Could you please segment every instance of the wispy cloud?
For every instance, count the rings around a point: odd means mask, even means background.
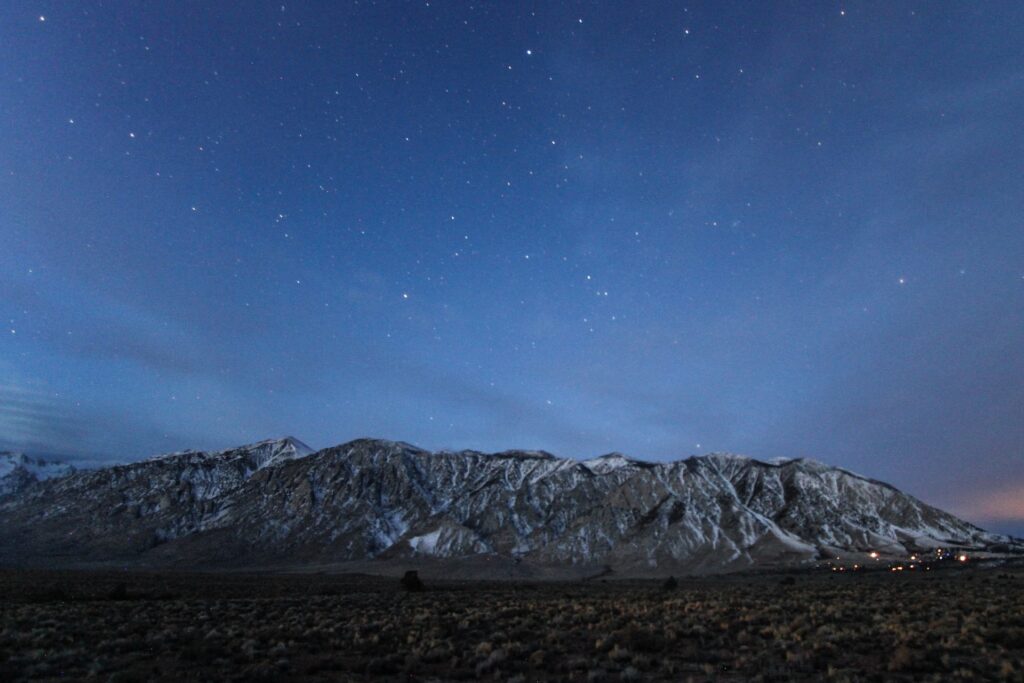
[[[161,452],[206,445],[210,440],[195,434],[185,435],[169,429],[146,413],[127,410],[111,411],[95,406],[87,406],[36,381],[26,382],[9,381],[0,385],[0,450],[10,450],[54,457],[83,466],[91,466],[135,460]]]
[[[50,452],[56,451],[77,452],[89,429],[87,421],[76,415],[61,401],[50,393],[32,387],[8,383],[0,385],[0,447],[7,449]]]

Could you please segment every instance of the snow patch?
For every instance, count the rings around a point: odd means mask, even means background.
[[[606,474],[622,468],[634,465],[635,461],[626,457],[619,453],[610,453],[584,461],[581,464],[595,474]]]
[[[437,544],[441,534],[441,530],[437,529],[427,534],[413,537],[408,540],[409,544],[414,552],[431,555],[434,554],[437,548]]]

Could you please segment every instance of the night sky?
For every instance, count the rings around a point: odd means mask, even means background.
[[[1024,3],[660,3],[17,2],[0,4],[0,448],[64,456],[85,465],[190,448],[221,448],[290,433],[318,448],[366,435],[403,440],[428,448],[541,448],[564,456],[587,457],[614,450],[653,461],[724,450],[764,458],[806,456],[879,478],[991,529],[1024,532]]]

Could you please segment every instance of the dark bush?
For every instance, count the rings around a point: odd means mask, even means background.
[[[405,573],[400,582],[403,589],[407,591],[415,592],[424,591],[424,585],[422,581],[418,576],[418,572],[414,570],[408,570]]]
[[[663,651],[667,644],[664,636],[654,630],[641,628],[634,626],[630,626],[622,635],[622,640],[629,649],[645,653],[658,653]]]

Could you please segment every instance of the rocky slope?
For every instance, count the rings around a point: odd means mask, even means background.
[[[470,451],[432,453],[404,443],[362,439],[314,453],[290,437],[216,453],[186,452],[37,482],[0,501],[0,559],[9,564],[81,564],[93,562],[156,566],[310,566],[372,561],[418,562],[490,561],[516,567],[610,567],[619,572],[710,571],[759,565],[809,562],[826,555],[877,551],[895,556],[942,546],[978,548],[1013,545],[1013,540],[986,532],[880,482],[805,459],[767,463],[733,455],[712,455],[668,463],[648,463],[613,454],[581,462],[525,450],[488,454]]]

